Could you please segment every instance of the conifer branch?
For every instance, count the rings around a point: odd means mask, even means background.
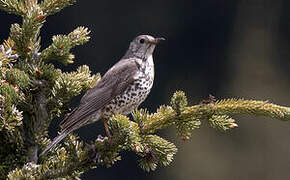
[[[39,162],[45,162],[36,169],[35,178],[40,178],[71,177],[69,178],[77,177],[88,168],[94,168],[101,165],[107,167],[111,167],[116,161],[120,160],[120,152],[127,150],[135,152],[140,157],[139,166],[146,171],[155,170],[157,165],[168,166],[173,159],[173,155],[178,151],[175,145],[160,137],[153,134],[158,130],[167,128],[170,126],[176,126],[178,135],[184,140],[190,138],[191,131],[198,128],[203,121],[208,121],[213,127],[223,131],[238,127],[230,115],[235,114],[241,114],[262,115],[268,117],[276,118],[285,121],[290,120],[290,108],[269,103],[266,101],[258,101],[238,99],[239,100],[231,99],[200,104],[192,106],[187,106],[186,98],[183,92],[179,91],[173,95],[171,102],[171,106],[161,106],[156,113],[151,114],[144,110],[135,111],[133,115],[134,121],[130,121],[128,117],[120,115],[113,116],[109,121],[109,125],[113,135],[110,141],[106,138],[100,137],[90,145],[84,146],[75,136],[71,135],[66,139],[63,147],[59,145],[43,159]],[[17,171],[18,175],[25,172],[19,169],[10,174],[12,178]],[[49,143],[46,138],[45,144]]]
[[[47,133],[45,133],[49,125],[49,118],[48,111],[46,106],[48,101],[46,96],[45,95],[46,91],[47,91],[45,81],[37,81],[40,90],[35,96],[33,111],[32,115],[31,113],[32,118],[28,121],[26,120],[24,125],[25,133],[25,140],[27,145],[28,143],[28,162],[32,162],[37,163],[38,159],[38,145],[42,137],[46,136]]]
[[[46,16],[45,16],[37,3],[37,0],[30,0],[28,1],[24,1],[24,7],[26,10],[25,15],[23,15],[23,21],[21,27],[20,25],[16,23],[11,25],[10,32],[10,37],[12,41],[13,39],[14,45],[13,49],[14,48],[18,55],[25,59],[32,61],[33,55],[34,52],[39,50],[40,48],[40,37],[39,39],[40,30],[42,26],[45,21]],[[21,4],[20,1],[19,4]]]
[[[223,115],[246,114],[260,116],[264,116],[274,118],[285,121],[290,121],[290,108],[276,105],[267,101],[245,100],[241,99],[228,99],[222,100],[212,103],[206,104],[201,104],[184,108],[184,110],[178,116],[171,106],[161,106],[157,112],[157,113],[151,115],[148,121],[145,121],[143,125],[143,132],[153,133],[157,131],[156,130],[165,128],[169,126],[177,123],[175,119],[183,119],[185,122],[192,119],[197,120],[208,120],[214,115],[224,116]],[[233,123],[228,126],[236,126]],[[228,119],[227,121],[232,121]]]
[[[26,11],[25,10],[23,1],[15,0],[0,0],[0,9],[2,9],[2,10],[7,12],[8,13],[9,13],[22,16],[24,15]]]
[[[40,3],[40,7],[41,7],[43,11],[47,16],[52,15],[60,11],[64,8],[70,5],[72,5],[77,1],[75,0],[45,0]]]
[[[172,161],[174,156],[178,151],[174,144],[155,134],[159,130],[174,126],[179,137],[184,140],[189,139],[193,130],[200,128],[201,123],[206,121],[214,128],[224,131],[239,127],[231,115],[238,114],[245,114],[268,117],[286,121],[290,120],[290,107],[279,106],[265,101],[261,101],[237,99],[228,99],[217,101],[213,96],[197,105],[189,106],[184,92],[178,91],[173,95],[170,105],[161,105],[156,112],[152,114],[143,109],[137,110],[133,113],[133,121],[122,115],[115,115],[107,122],[113,135],[109,141],[107,137],[99,136],[95,141],[85,145],[75,135],[70,135],[65,139],[63,144],[59,144],[44,156],[38,158],[38,152],[43,150],[51,141],[47,138],[47,131],[49,124],[52,119],[65,113],[71,99],[93,87],[100,78],[100,74],[92,75],[88,67],[84,65],[80,67],[74,72],[63,72],[48,62],[56,60],[66,64],[73,62],[74,56],[70,51],[73,47],[86,43],[89,39],[89,32],[87,28],[79,27],[67,35],[61,35],[53,36],[51,45],[40,53],[40,30],[47,17],[74,3],[76,0],[44,0],[39,4],[37,0],[0,0],[0,9],[21,16],[23,20],[21,24],[12,24],[10,31],[10,37],[0,45],[0,138],[1,142],[0,151],[0,179],[23,179],[27,178],[36,179],[75,178],[90,169],[100,166],[110,167],[121,159],[120,152],[125,151],[134,151],[139,158],[138,165],[145,171],[155,170],[159,166],[168,166]]]
[[[47,62],[51,60],[57,60],[65,64],[73,63],[74,55],[70,53],[71,49],[78,45],[81,45],[85,43],[89,40],[89,33],[90,33],[87,28],[81,27],[77,27],[74,31],[67,35],[59,35],[53,36],[52,40],[52,44],[41,53],[41,56],[44,62]]]

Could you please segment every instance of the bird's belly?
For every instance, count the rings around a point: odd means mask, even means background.
[[[109,104],[104,107],[103,112],[103,117],[107,118],[115,114],[121,114],[126,115],[132,112],[133,111],[145,100],[149,93],[151,89],[153,83],[153,79],[140,78],[137,80],[125,90],[123,94],[116,96]]]

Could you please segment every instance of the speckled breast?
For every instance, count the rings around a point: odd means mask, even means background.
[[[144,75],[141,75],[126,89],[122,95],[119,95],[114,98],[110,103],[103,108],[102,112],[103,112],[102,116],[105,118],[112,116],[114,114],[121,114],[126,115],[130,113],[134,110],[145,100],[149,93],[152,87],[153,83],[153,78],[150,77],[143,74]]]

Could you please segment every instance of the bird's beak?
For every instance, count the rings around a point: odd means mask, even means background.
[[[156,45],[160,43],[160,42],[165,40],[165,38],[161,37],[157,37],[159,38],[153,38],[155,39],[148,41],[151,43]]]

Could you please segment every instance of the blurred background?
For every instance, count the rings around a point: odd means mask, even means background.
[[[177,90],[186,91],[190,105],[198,103],[212,94],[218,98],[241,97],[248,99],[267,100],[278,104],[290,106],[290,10],[290,2],[286,0],[237,0],[233,1],[221,0],[168,0],[126,1],[100,0],[98,1],[78,1],[76,5],[72,6],[53,16],[48,18],[41,32],[43,49],[51,43],[51,37],[56,34],[67,34],[79,25],[88,27],[91,31],[91,38],[90,42],[74,50],[76,57],[74,64],[66,66],[55,64],[60,68],[70,71],[75,70],[79,65],[88,64],[94,73],[103,73],[123,56],[131,40],[136,36],[142,34],[148,34],[165,37],[166,41],[156,48],[155,56],[156,79],[151,93],[142,107],[154,112],[159,105],[168,104],[173,93]],[[266,180],[279,179],[290,179],[290,142],[288,138],[290,127],[289,122],[282,122],[268,118],[247,116],[234,116],[240,127],[224,134],[211,128],[205,122],[201,129],[193,131],[191,140],[184,142],[177,138],[174,129],[170,129],[160,132],[160,135],[175,143],[179,150],[172,163],[167,167],[160,167],[154,172],[146,173],[137,167],[137,159],[134,153],[122,153],[123,160],[118,162],[111,168],[99,167],[83,175],[81,179],[153,179],[181,179],[221,180],[228,179],[262,179]],[[104,133],[102,123],[97,123],[80,129],[77,133],[85,140],[89,141],[95,139],[99,133]],[[1,42],[8,37],[10,24],[20,20],[16,17],[0,11],[1,29],[0,38]],[[59,119],[55,119],[51,126],[50,136],[54,137],[58,128]],[[77,106],[80,96],[72,101],[72,106]]]

